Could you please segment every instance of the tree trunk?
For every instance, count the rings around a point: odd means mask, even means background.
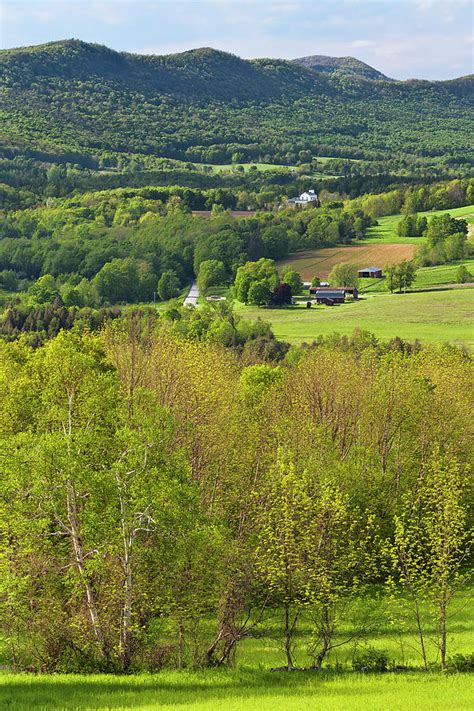
[[[418,602],[415,599],[415,609],[417,625],[418,632],[419,636],[422,655],[424,665],[424,669],[427,670],[428,667],[423,633],[421,625],[421,620]]]
[[[119,493],[121,520],[123,548],[123,571],[124,575],[122,609],[122,615],[120,631],[120,658],[124,672],[129,668],[131,660],[131,629],[133,592],[132,564],[131,560],[133,539],[127,519],[127,515],[126,494],[118,473],[116,479]]]
[[[446,618],[447,601],[446,598],[446,592],[443,588],[442,598],[440,608],[440,642],[441,664],[441,670],[446,671],[446,661],[447,641]]]
[[[327,607],[325,607],[322,616],[321,624],[322,640],[323,638],[322,646],[320,650],[315,659],[314,669],[320,670],[323,662],[331,646],[332,631],[329,616],[329,611]]]
[[[86,575],[84,563],[84,553],[80,536],[75,491],[71,481],[67,481],[67,509],[68,521],[75,562],[78,571],[85,587],[87,607],[95,637],[100,646],[101,652],[105,656],[105,652],[104,637],[95,600],[94,594]]]
[[[290,605],[287,603],[285,603],[285,651],[287,663],[287,667],[288,671],[291,671],[293,667],[293,663],[291,651],[291,647],[292,633],[294,625],[290,625]]]

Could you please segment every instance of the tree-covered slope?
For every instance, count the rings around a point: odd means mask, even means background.
[[[364,78],[378,80],[386,80],[389,78],[369,65],[353,57],[332,57],[321,55],[313,55],[294,59],[294,63],[319,72],[324,72],[331,73],[339,71],[344,73],[358,76]]]
[[[465,162],[473,154],[469,138],[472,132],[472,76],[445,82],[371,80],[340,67],[334,73],[318,72],[293,62],[269,59],[246,61],[232,55],[207,48],[166,56],[142,56],[116,52],[105,47],[72,40],[0,52],[0,68],[3,138],[5,147],[18,146],[23,154],[34,147],[95,155],[132,153],[206,162],[258,160],[288,163],[299,161],[299,152],[357,158],[411,160],[415,157],[442,157],[453,162]],[[80,157],[72,157],[70,162],[80,162]]]

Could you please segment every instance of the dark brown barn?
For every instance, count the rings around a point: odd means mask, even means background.
[[[331,293],[334,292],[342,293],[345,297],[350,295],[354,301],[358,298],[358,292],[357,288],[353,287],[324,287],[318,286],[316,287],[310,287],[309,292],[312,295],[317,297],[318,295],[322,297],[326,294],[331,298]]]
[[[382,278],[383,274],[382,269],[377,267],[368,267],[358,271],[358,278]]]

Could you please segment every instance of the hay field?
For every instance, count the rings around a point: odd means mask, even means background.
[[[343,262],[354,264],[358,268],[369,266],[379,266],[383,268],[387,263],[400,261],[404,259],[410,259],[414,256],[416,248],[414,244],[381,243],[363,244],[325,248],[317,250],[309,250],[297,253],[278,263],[280,273],[288,264],[300,273],[303,280],[309,281],[316,275],[323,279],[327,278],[334,265]]]

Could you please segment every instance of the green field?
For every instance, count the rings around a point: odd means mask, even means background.
[[[383,240],[384,242],[410,244],[420,244],[422,238],[416,237],[399,237],[397,233],[397,226],[402,216],[398,214],[378,218],[378,225],[367,229],[367,238],[364,238],[364,243],[379,242]],[[474,205],[470,205],[462,207],[443,210],[428,211],[417,213],[421,216],[431,217],[437,215],[449,213],[453,217],[465,218],[470,223],[474,223]]]
[[[427,674],[341,675],[296,672],[291,674],[256,671],[214,671],[202,672],[163,672],[154,675],[112,676],[56,675],[52,676],[0,675],[0,708],[17,710],[68,709],[131,709],[143,711],[148,709],[171,708],[175,711],[282,711],[304,711],[320,709],[330,711],[391,711],[426,710],[455,711],[472,708],[473,679],[466,674],[444,675],[437,673]]]
[[[451,285],[456,283],[457,271],[461,265],[465,266],[472,275],[474,280],[474,259],[470,259],[450,264],[418,268],[415,280],[412,286],[409,290],[410,292],[422,289],[428,289],[440,287],[446,285]],[[384,279],[359,279],[359,291],[365,293],[389,293]]]
[[[334,332],[349,335],[357,328],[370,331],[383,340],[397,336],[410,341],[417,339],[424,342],[450,342],[471,347],[474,345],[474,288],[457,288],[447,290],[417,293],[368,295],[365,299],[331,307],[319,306],[306,309],[303,305],[282,309],[270,309],[236,305],[241,315],[251,319],[259,318],[270,322],[276,337],[294,343],[310,342],[320,334],[327,335]]]

